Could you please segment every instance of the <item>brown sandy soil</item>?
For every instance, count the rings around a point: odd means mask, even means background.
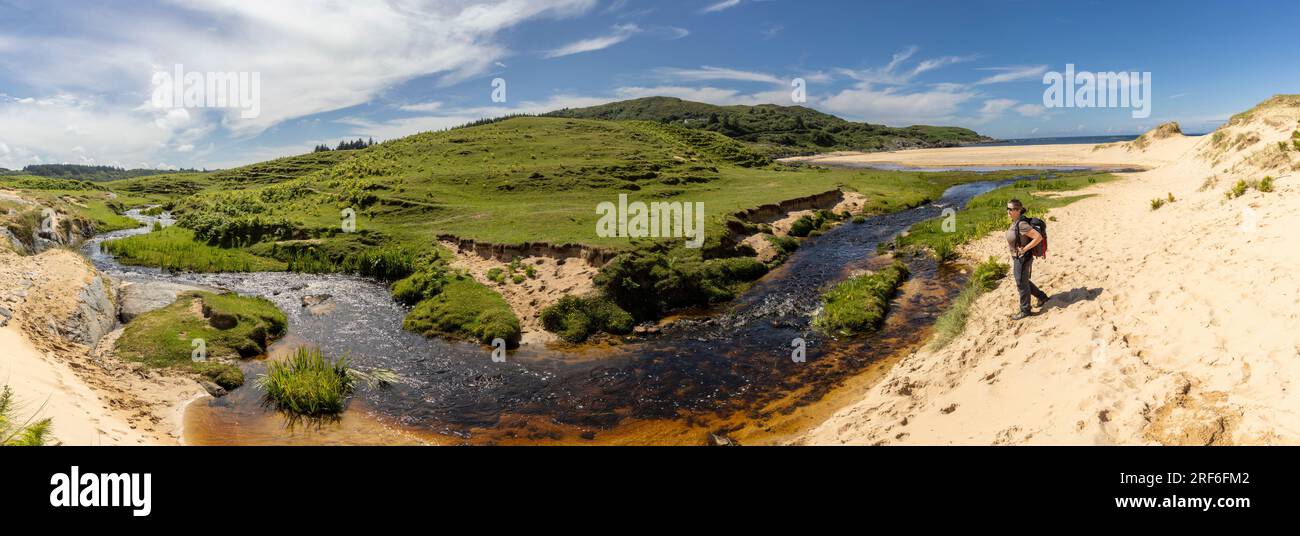
[[[68,327],[84,310],[79,297],[100,276],[76,253],[58,248],[25,258],[0,247],[0,304],[13,312],[13,319],[0,332],[0,380],[11,386],[28,411],[40,410],[39,418],[53,417],[53,436],[58,443],[73,445],[177,444],[184,405],[205,394],[198,384],[188,378],[168,376],[120,361],[107,352],[97,352],[87,345],[69,340]]]
[[[600,269],[577,257],[559,258],[544,256],[532,256],[520,259],[520,266],[531,265],[536,268],[536,278],[527,278],[519,283],[514,283],[508,276],[504,285],[488,280],[487,273],[494,268],[505,268],[508,263],[478,255],[471,251],[459,251],[455,244],[443,241],[442,246],[455,255],[452,267],[466,271],[479,282],[495,290],[505,298],[521,322],[521,345],[542,345],[559,339],[542,327],[540,316],[542,310],[567,295],[583,295],[595,292],[594,278]]]
[[[1191,138],[1175,134],[1133,145],[972,148],[912,151],[860,157],[913,164],[1098,163],[1152,165],[1153,169],[1083,190],[1096,196],[1051,212],[1049,258],[1034,265],[1034,281],[1053,297],[1037,317],[1014,323],[1015,287],[1009,279],[975,302],[966,331],[943,350],[924,349],[906,357],[879,382],[861,392],[859,399],[793,442],[803,444],[1300,444],[1300,391],[1290,384],[1300,375],[1299,249],[1294,234],[1300,227],[1300,150],[1279,151],[1277,141],[1288,142],[1300,122],[1300,100],[1273,99],[1220,130],[1223,134]],[[969,261],[1007,254],[1004,238],[995,234],[966,246],[962,255]],[[1251,191],[1237,199],[1226,200],[1223,192],[1239,179],[1256,180],[1268,175],[1276,177],[1276,192]],[[1149,200],[1173,194],[1178,201],[1152,211]]]

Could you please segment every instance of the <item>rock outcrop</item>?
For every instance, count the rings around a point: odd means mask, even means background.
[[[119,304],[118,317],[122,323],[127,323],[145,313],[165,307],[175,302],[178,296],[183,293],[193,291],[200,291],[220,293],[225,291],[213,287],[156,281],[137,283],[127,283],[122,285],[119,292]]]

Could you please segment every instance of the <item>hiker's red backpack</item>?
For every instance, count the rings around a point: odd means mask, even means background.
[[[1047,225],[1044,220],[1037,218],[1021,218],[1042,236],[1042,241],[1029,252],[1034,257],[1046,257],[1048,245]],[[1020,240],[1020,232],[1018,222],[1015,226],[1017,244]]]

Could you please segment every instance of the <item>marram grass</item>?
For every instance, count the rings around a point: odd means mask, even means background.
[[[45,445],[48,440],[52,425],[52,420],[48,418],[36,421],[34,416],[21,421],[17,414],[18,407],[13,395],[11,388],[6,385],[0,391],[0,446],[38,446]]]

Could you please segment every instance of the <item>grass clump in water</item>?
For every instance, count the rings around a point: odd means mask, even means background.
[[[963,332],[970,314],[970,309],[977,298],[981,295],[996,288],[1000,281],[1006,276],[1009,266],[1000,262],[995,257],[991,257],[976,267],[970,279],[948,310],[943,313],[936,322],[935,327],[936,335],[931,347],[935,349],[943,348]]]
[[[344,411],[348,399],[355,390],[355,382],[349,371],[347,357],[331,361],[317,349],[299,348],[293,356],[283,361],[273,361],[268,365],[266,373],[257,379],[256,385],[264,390],[267,403],[279,410],[291,415],[309,417],[321,417],[338,415]]]
[[[256,385],[264,391],[264,400],[268,405],[293,417],[320,418],[336,417],[346,409],[347,401],[357,388],[358,384],[364,384],[368,387],[385,386],[402,381],[393,371],[378,369],[366,372],[350,367],[350,360],[346,357],[331,359],[323,355],[319,348],[298,348],[292,356],[285,360],[270,362],[266,373],[258,377]]]
[[[945,264],[956,260],[958,256],[954,245],[952,241],[942,240],[935,243],[931,250],[933,258],[940,264]]]
[[[814,327],[824,331],[847,336],[877,330],[887,314],[890,300],[910,274],[906,266],[896,259],[893,264],[877,272],[854,277],[838,284],[824,294],[822,300],[822,309],[813,322]]]

